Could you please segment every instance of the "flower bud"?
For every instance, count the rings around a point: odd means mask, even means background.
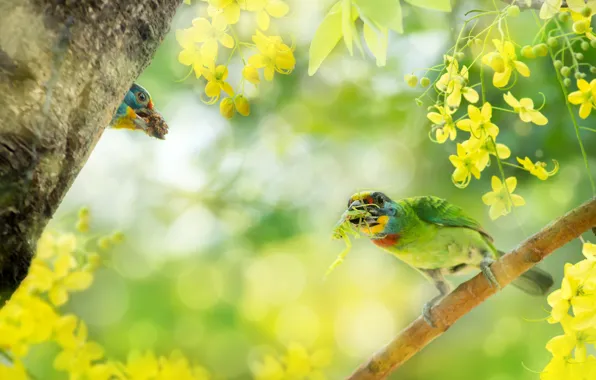
[[[420,83],[422,87],[426,87],[430,85],[430,79],[426,77],[422,77],[424,78],[421,78]]]
[[[235,107],[238,113],[242,115],[243,116],[248,116],[250,113],[250,105],[247,99],[242,95],[239,95],[235,97],[234,102]]]
[[[560,70],[561,75],[565,77],[569,76],[570,72],[570,68],[566,66],[563,66]]]
[[[590,43],[586,41],[584,41],[580,44],[582,50],[587,51],[590,47]]]
[[[563,22],[567,22],[569,19],[569,14],[567,12],[563,12],[559,14],[559,20]]]
[[[532,49],[533,53],[537,56],[546,56],[548,53],[548,48],[546,44],[542,43],[541,44],[535,45]]]
[[[560,70],[563,66],[563,62],[561,60],[558,60],[554,61],[554,66],[556,70]]]
[[[516,5],[512,5],[514,6],[510,6],[507,10],[507,15],[510,17],[518,17],[520,13],[520,10],[518,6]]]
[[[409,75],[405,75],[404,79],[408,85],[409,86],[413,88],[417,86],[418,80],[416,76],[412,74],[407,74]]]
[[[569,78],[565,78],[563,82],[563,84],[567,87],[569,87],[571,84],[571,80]]]
[[[528,45],[525,46],[521,48],[521,55],[526,58],[535,58],[535,54],[532,47]]]
[[[228,119],[231,119],[233,116],[235,111],[234,107],[234,103],[231,98],[227,97],[223,99],[222,99],[220,103],[220,114]]]
[[[558,46],[558,40],[554,37],[549,37],[547,40],[547,42],[548,46],[553,47],[553,48]]]
[[[572,27],[573,31],[577,34],[584,34],[589,28],[589,20],[579,20],[575,22],[574,23]]]

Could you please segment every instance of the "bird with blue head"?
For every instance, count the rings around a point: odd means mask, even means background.
[[[168,131],[168,127],[163,117],[154,106],[152,99],[148,91],[140,85],[134,83],[126,94],[124,99],[118,108],[110,123],[111,128],[123,129],[140,130],[152,137],[164,139]]]

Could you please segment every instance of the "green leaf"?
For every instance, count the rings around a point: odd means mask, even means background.
[[[377,66],[385,66],[386,62],[388,41],[388,29],[374,25],[372,26],[367,23],[365,23],[363,27],[363,32],[364,38],[368,47],[371,52],[375,57]]]
[[[350,55],[353,55],[353,43],[352,26],[353,24],[351,19],[352,7],[351,0],[342,0],[342,30],[344,38],[345,43]]]
[[[317,29],[310,46],[309,53],[309,75],[314,75],[322,63],[335,47],[343,35],[342,0],[339,0],[331,9]],[[357,11],[353,9],[351,13],[352,19],[352,23],[358,16]]]
[[[360,15],[363,20],[368,19],[381,27],[387,28],[395,31],[399,33],[403,33],[402,14],[400,4],[398,0],[352,0],[354,5],[355,5],[360,13]]]
[[[313,76],[324,60],[334,48],[342,37],[342,19],[341,8],[339,7],[341,0],[330,10],[316,31],[310,46],[309,53],[309,75]]]
[[[424,8],[441,11],[447,12],[451,12],[452,8],[451,7],[450,0],[404,0],[414,6]]]

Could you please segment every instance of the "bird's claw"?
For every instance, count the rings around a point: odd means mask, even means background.
[[[428,302],[424,304],[422,312],[423,319],[432,327],[435,328],[436,326],[433,321],[432,318],[431,310],[433,306],[433,302]]]
[[[492,287],[496,287],[497,289],[501,289],[501,287],[490,267],[494,260],[491,258],[486,257],[488,258],[485,258],[481,261],[480,266],[481,271],[485,277],[488,281],[490,286]]]

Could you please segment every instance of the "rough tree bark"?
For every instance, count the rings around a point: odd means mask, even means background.
[[[37,240],[79,172],[132,82],[148,64],[168,29],[176,9],[181,0],[0,0],[0,293],[9,296],[26,275]]]

